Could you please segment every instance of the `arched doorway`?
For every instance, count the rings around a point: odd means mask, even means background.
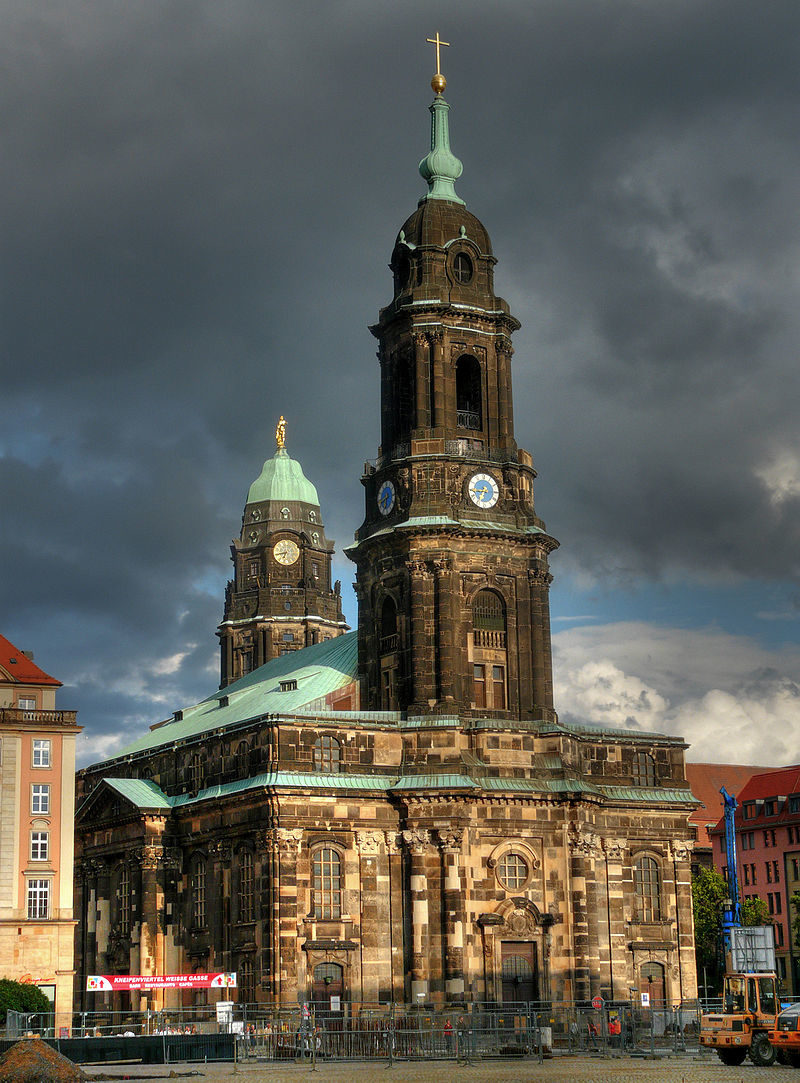
[[[506,1004],[535,1001],[539,999],[538,980],[538,961],[536,944],[529,942],[503,942],[501,947],[502,985],[502,1002]]]
[[[665,985],[664,968],[661,964],[650,961],[641,965],[639,975],[639,992],[649,994],[650,1007],[663,1007],[665,999]]]
[[[328,962],[319,964],[314,967],[312,979],[312,998],[317,1018],[323,1021],[326,1028],[330,1030],[336,1030],[341,1025],[342,1013],[342,1004],[344,991],[343,984],[343,967],[335,963]]]

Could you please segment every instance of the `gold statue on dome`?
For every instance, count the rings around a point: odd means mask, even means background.
[[[286,426],[285,418],[281,415],[277,426],[275,435],[276,439],[277,449],[280,450],[285,448]]]

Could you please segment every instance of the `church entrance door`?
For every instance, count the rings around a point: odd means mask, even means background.
[[[313,975],[312,996],[317,1019],[323,1022],[326,1030],[341,1030],[343,1013],[342,1007],[343,995],[343,966],[333,963],[322,963],[314,967]]]
[[[539,999],[538,960],[536,944],[532,942],[510,942],[504,941],[501,945],[502,973],[502,1000],[504,1004],[535,1001]]]

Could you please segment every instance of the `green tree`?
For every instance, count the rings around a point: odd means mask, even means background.
[[[5,1023],[8,1010],[29,1013],[44,1013],[52,1011],[52,1004],[44,993],[35,985],[17,982],[9,979],[0,979],[0,1018]]]
[[[754,926],[760,926],[772,924],[772,919],[769,914],[768,906],[765,900],[757,896],[753,896],[744,900],[741,905],[742,925],[747,927]]]
[[[800,891],[795,891],[791,896],[789,900],[789,912],[791,916],[791,924],[793,943],[796,948],[800,949]]]
[[[700,867],[693,876],[692,887],[695,933],[695,948],[698,979],[715,988],[720,985],[720,937],[722,912],[724,901],[728,896],[728,886],[721,874],[712,868]]]

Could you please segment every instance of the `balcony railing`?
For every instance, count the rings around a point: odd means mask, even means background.
[[[0,723],[13,724],[34,724],[42,726],[65,725],[76,725],[77,711],[65,710],[35,710],[12,708],[0,708]]]
[[[399,634],[394,634],[381,637],[380,645],[381,653],[384,654],[390,653],[398,650],[399,644]]]
[[[479,430],[482,428],[481,421],[481,416],[479,412],[468,410],[457,410],[457,427],[472,430]]]
[[[492,630],[474,629],[473,634],[473,645],[477,647],[506,650],[506,632]]]

